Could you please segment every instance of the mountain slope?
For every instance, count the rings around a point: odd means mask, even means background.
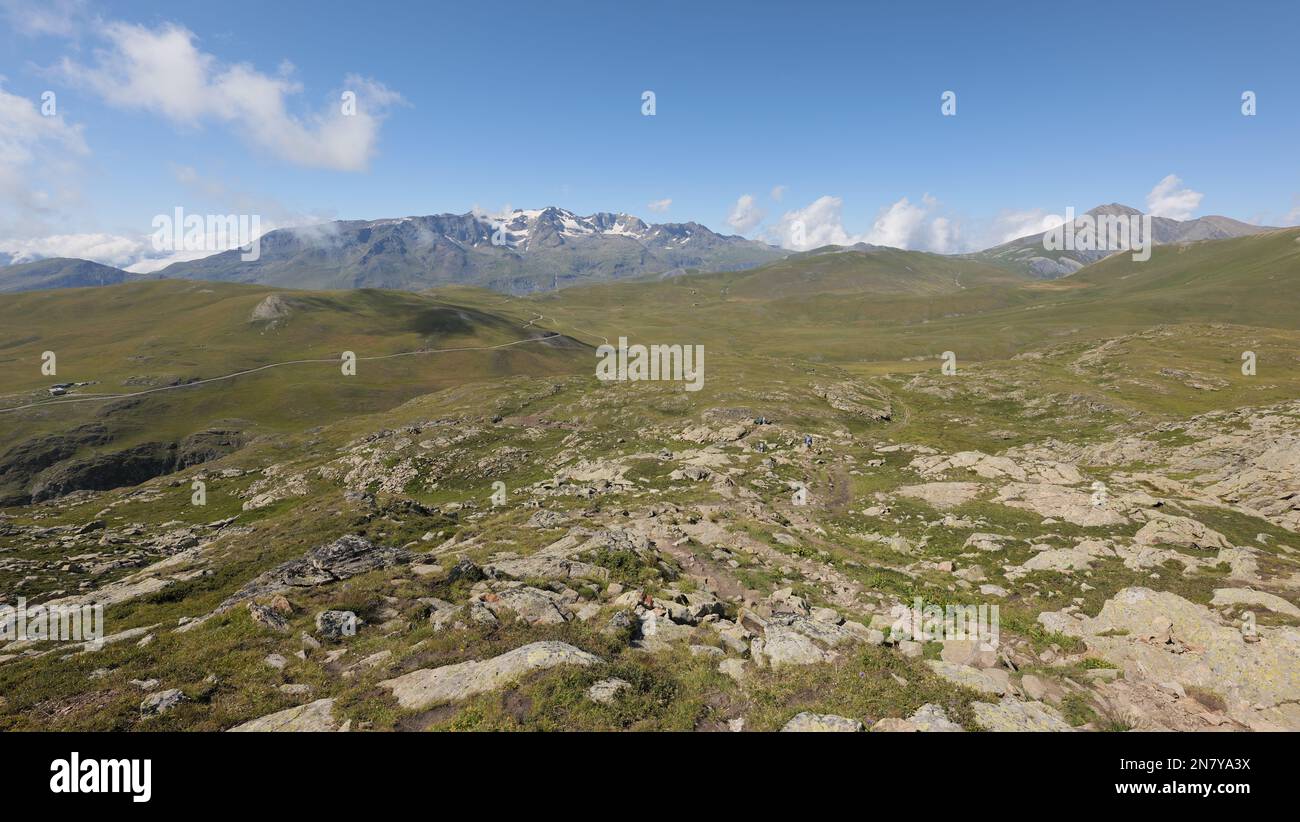
[[[796,298],[820,294],[854,295],[858,294],[912,296],[950,294],[978,286],[1022,282],[1024,277],[1014,272],[977,261],[925,252],[859,244],[851,247],[828,247],[799,254],[749,270],[690,278],[704,286],[715,284],[737,297]]]
[[[173,264],[156,273],[157,277],[243,282],[295,288],[333,289],[369,287],[415,290],[454,284],[483,286],[509,293],[526,293],[585,282],[622,279],[683,268],[714,270],[745,268],[785,256],[782,250],[740,237],[720,235],[697,223],[652,225],[630,215],[601,213],[583,217],[555,207],[530,211],[516,210],[502,221],[476,213],[343,222],[270,232],[262,238],[260,259],[245,263],[236,249],[199,260]]]
[[[531,314],[485,311],[455,302],[409,293],[360,289],[334,293],[286,292],[259,286],[171,281],[126,283],[101,289],[53,290],[13,295],[0,302],[0,505],[57,481],[62,489],[101,488],[143,479],[138,472],[165,473],[175,453],[188,452],[192,438],[217,429],[228,440],[246,441],[393,407],[416,397],[475,381],[582,373],[590,367],[590,346],[528,324]],[[57,352],[57,375],[43,376],[38,367],[44,350]],[[340,364],[343,350],[356,353],[355,375],[344,374]],[[65,396],[51,397],[47,390],[53,384],[73,384]]]
[[[1114,252],[1101,250],[1046,250],[1044,239],[1049,232],[1026,236],[967,256],[972,259],[1023,273],[1041,279],[1052,279],[1070,274],[1082,267],[1110,256]],[[1213,215],[1184,221],[1154,216],[1150,222],[1155,245],[1181,244],[1206,240],[1226,239],[1254,234],[1272,229],[1245,223],[1226,217]],[[1143,214],[1138,209],[1112,202],[1092,209],[1085,213],[1094,217],[1105,216],[1133,217]]]
[[[36,290],[111,285],[127,281],[131,275],[117,268],[81,259],[67,258],[46,258],[38,261],[0,267],[0,293],[7,293]]]
[[[1101,312],[1138,311],[1157,322],[1211,322],[1295,329],[1300,329],[1300,294],[1295,287],[1300,281],[1300,229],[1278,229],[1244,237],[1157,248],[1149,261],[1138,262],[1123,254],[1113,255],[1059,282],[1075,300],[1096,305]]]

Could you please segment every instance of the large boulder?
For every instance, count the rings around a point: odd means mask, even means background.
[[[309,703],[284,710],[255,719],[229,729],[230,732],[315,732],[336,731],[339,727],[332,713],[334,699],[321,699]]]
[[[530,625],[541,625],[562,624],[571,617],[562,607],[562,601],[557,594],[531,587],[520,587],[503,590],[491,595],[485,602],[487,608],[498,617],[504,612],[513,612],[517,617]]]
[[[420,709],[440,703],[457,701],[501,687],[529,672],[564,665],[587,666],[601,662],[599,657],[562,642],[542,641],[528,644],[486,661],[469,661],[432,669],[422,669],[378,683],[393,693],[401,707],[407,709]]]
[[[1056,710],[1041,702],[1026,702],[1007,697],[997,703],[973,702],[972,706],[977,722],[985,729],[991,731],[1072,731],[1073,729]]]

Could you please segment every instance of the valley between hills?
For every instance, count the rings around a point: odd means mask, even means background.
[[[1117,253],[1046,280],[1013,249],[1014,264],[873,247],[823,248],[738,270],[630,276],[551,290],[478,288],[294,290],[256,283],[166,278],[4,294],[0,308],[0,604],[103,605],[105,637],[79,644],[14,638],[0,642],[0,728],[16,730],[795,730],[947,731],[1300,730],[1300,229],[1282,229],[1157,246],[1147,263]],[[596,349],[623,336],[635,344],[704,346],[702,390],[671,381],[598,381]],[[928,637],[912,616],[914,604],[996,609],[998,644]],[[57,354],[57,375],[41,373],[42,353]],[[355,375],[340,368],[343,351],[356,354]]]

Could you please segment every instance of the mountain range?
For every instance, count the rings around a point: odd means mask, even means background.
[[[245,263],[237,249],[194,261],[173,264],[155,273],[157,277],[243,282],[297,288],[333,289],[367,287],[418,290],[453,284],[477,285],[508,293],[520,294],[594,281],[618,280],[682,269],[710,271],[746,268],[784,256],[785,251],[741,237],[720,235],[697,223],[650,224],[632,215],[604,213],[582,216],[558,207],[536,210],[516,210],[500,218],[475,212],[365,221],[348,221],[270,232],[262,238],[260,260]]]
[[[1068,275],[1088,264],[1106,257],[1115,252],[1104,250],[1046,250],[1044,239],[1049,231],[1025,236],[967,256],[972,259],[1023,273],[1038,279],[1054,279]],[[1182,244],[1204,240],[1223,239],[1245,236],[1274,229],[1246,223],[1223,216],[1212,215],[1183,221],[1164,217],[1151,217],[1151,231],[1155,245]],[[1085,216],[1099,217],[1104,216],[1130,217],[1143,215],[1140,210],[1116,202],[1094,208],[1076,218],[1076,224]]]
[[[601,212],[584,217],[557,206],[493,216],[480,212],[359,221],[341,221],[270,231],[261,238],[259,259],[246,262],[238,249],[171,265],[148,275],[130,273],[89,261],[57,258],[0,267],[0,292],[101,285],[136,279],[182,279],[244,283],[299,289],[385,288],[412,291],[450,285],[470,285],[518,295],[588,283],[702,272],[742,271],[813,254],[850,250],[850,257],[835,262],[840,267],[855,260],[878,262],[883,248],[862,244],[846,247],[832,246],[799,254],[739,236],[719,234],[696,222],[653,224],[628,214]],[[949,257],[978,263],[981,271],[996,269],[1033,279],[1056,279],[1109,255],[1107,251],[1046,251],[1042,233],[1022,237],[980,252]],[[1208,216],[1186,221],[1154,216],[1151,227],[1156,245],[1245,236],[1270,229],[1219,216]],[[1138,209],[1114,203],[1092,209],[1087,215],[1140,216]]]
[[[0,267],[0,292],[13,292],[108,285],[116,284],[132,279],[133,275],[120,269],[83,259],[56,257]]]

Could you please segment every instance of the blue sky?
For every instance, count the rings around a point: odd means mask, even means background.
[[[154,215],[173,212],[256,212],[271,226],[329,218],[372,218],[557,204],[581,213],[622,210],[655,221],[699,221],[715,229],[783,242],[782,227],[798,216],[821,241],[869,241],[949,252],[982,247],[1039,226],[1046,216],[1115,200],[1175,217],[1218,213],[1266,224],[1300,223],[1300,54],[1294,44],[1300,18],[1297,4],[1094,3],[1082,8],[1036,3],[584,3],[130,2],[0,0],[0,249],[26,256],[69,251],[119,264],[135,262]],[[355,88],[361,118],[339,119],[340,93]],[[32,119],[46,90],[56,92],[57,118]],[[940,94],[957,94],[957,115],[942,116]],[[1241,94],[1257,93],[1257,115],[1243,117]],[[640,113],[645,89],[656,93],[655,116]]]

